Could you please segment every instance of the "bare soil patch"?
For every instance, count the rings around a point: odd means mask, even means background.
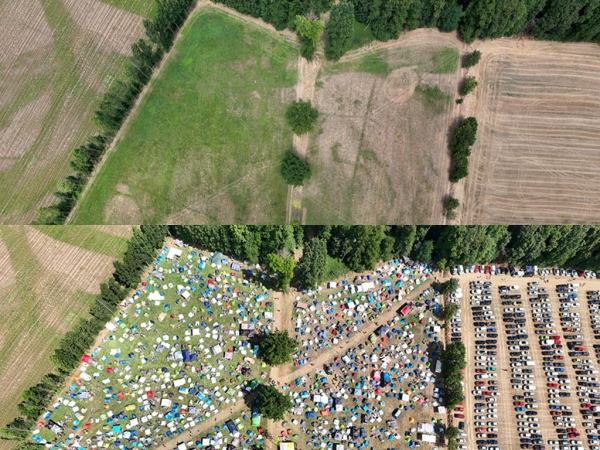
[[[394,71],[388,76],[385,82],[385,90],[388,97],[392,102],[403,102],[407,100],[412,96],[419,81],[417,74],[410,68],[402,68]]]
[[[65,286],[70,286],[70,290],[77,290],[92,294],[100,293],[99,286],[109,276],[113,269],[111,262],[113,258],[58,241],[33,228],[27,227],[26,232],[28,244],[43,268],[55,276],[61,278]],[[57,259],[55,255],[61,255],[61,260]],[[105,268],[99,272],[98,268]]]
[[[0,237],[0,288],[2,289],[7,288],[13,285],[16,281],[16,274],[14,268],[11,263],[7,247],[3,240]]]
[[[137,15],[96,0],[62,0],[65,6],[79,27],[93,34],[96,38],[100,47],[105,51],[113,51],[127,56],[131,55],[130,44],[145,36],[141,17]]]
[[[3,163],[0,167],[0,171],[7,170],[31,149],[43,125],[44,119],[50,107],[51,101],[50,94],[44,93],[21,109],[17,112],[8,126],[0,131],[0,159]]]
[[[0,4],[0,30],[2,30],[2,37],[3,47],[0,53],[0,66],[1,66],[23,54],[53,44],[52,31],[46,19],[43,8],[38,0],[6,0]]]
[[[130,197],[122,195],[115,195],[109,200],[104,209],[104,221],[113,224],[142,224],[142,218],[141,213],[135,201]]]

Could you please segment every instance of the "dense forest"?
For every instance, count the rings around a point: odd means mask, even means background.
[[[354,5],[355,18],[359,23],[369,24],[375,37],[382,41],[398,38],[402,31],[415,29],[436,27],[445,32],[453,31],[457,29],[464,40],[471,43],[475,38],[494,38],[522,33],[527,33],[539,39],[567,41],[583,41],[600,43],[600,0],[498,0],[493,2],[488,0],[350,0]],[[216,0],[243,13],[262,18],[279,29],[287,27],[293,28],[293,21],[296,15],[313,11],[316,15],[329,9],[331,5],[330,0]]]

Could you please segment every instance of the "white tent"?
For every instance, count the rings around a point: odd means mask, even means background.
[[[152,291],[148,296],[148,300],[153,301],[160,301],[164,300],[164,296],[160,293],[157,291]]]
[[[183,291],[181,294],[182,297],[187,300],[190,296],[191,295],[189,291]]]
[[[172,261],[175,257],[179,258],[182,254],[182,250],[177,249],[173,248],[170,248],[166,258],[168,261]]]
[[[222,349],[220,345],[217,344],[211,348],[213,355],[218,355],[216,354],[222,353]]]

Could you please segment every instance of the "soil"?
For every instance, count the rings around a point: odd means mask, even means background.
[[[410,68],[403,68],[393,71],[386,79],[384,89],[389,99],[393,102],[405,102],[412,96],[419,81],[417,74]]]
[[[135,201],[130,197],[123,195],[115,195],[106,203],[104,210],[103,219],[105,223],[118,224],[142,224],[142,215]]]
[[[112,225],[91,225],[91,227],[101,232],[109,234],[114,236],[126,238],[130,238],[133,234],[131,225],[116,226]]]
[[[6,245],[0,237],[0,289],[8,288],[16,283],[16,273],[12,265]]]

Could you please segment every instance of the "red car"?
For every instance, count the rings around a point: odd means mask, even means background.
[[[562,411],[551,411],[551,416],[562,416]]]
[[[514,404],[513,405],[518,407],[525,406],[525,402],[521,401],[516,401],[512,403]]]
[[[567,432],[570,433],[576,433],[578,432],[576,428],[567,428]]]
[[[485,274],[490,274],[490,266],[485,266]]]
[[[462,414],[454,414],[454,417],[457,418],[464,418],[464,415]]]
[[[475,273],[479,273],[480,271],[480,267],[481,266],[477,265],[475,267]]]
[[[455,411],[462,412],[464,411],[464,408],[460,406],[459,406],[455,408]]]
[[[478,373],[486,373],[486,370],[484,369],[476,369],[475,372]]]
[[[547,383],[547,387],[552,388],[557,388],[558,386],[558,384],[556,383]]]
[[[483,428],[479,427],[481,428],[476,428],[475,432],[476,431],[478,433],[486,433],[486,428]]]
[[[564,359],[564,355],[554,355],[554,360],[562,360]]]
[[[485,382],[481,381],[475,381],[475,386],[484,386],[485,384]]]
[[[489,391],[483,391],[482,394],[484,396],[491,396],[491,392]]]
[[[592,405],[589,403],[582,403],[581,406],[582,409],[587,409],[591,408]]]

